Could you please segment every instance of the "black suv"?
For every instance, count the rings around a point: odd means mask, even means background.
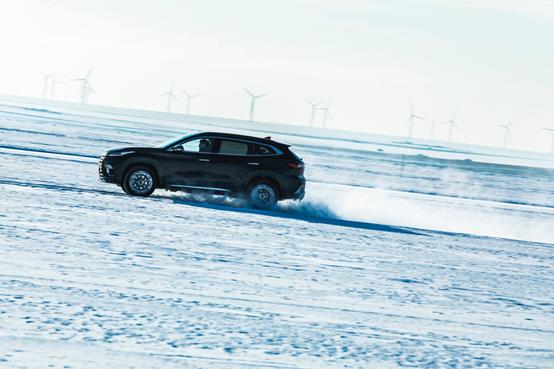
[[[149,196],[158,188],[191,192],[206,192],[247,198],[253,206],[261,208],[272,208],[279,200],[290,199],[300,200],[305,196],[304,162],[289,149],[288,145],[276,142],[270,139],[223,133],[206,132],[181,136],[167,141],[154,147],[132,147],[109,150],[101,158],[99,164],[99,177],[103,181],[120,185],[127,194],[138,196]]]

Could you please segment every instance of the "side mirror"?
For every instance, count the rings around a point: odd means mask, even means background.
[[[171,147],[169,151],[174,152],[184,152],[184,148],[180,145],[177,146]]]

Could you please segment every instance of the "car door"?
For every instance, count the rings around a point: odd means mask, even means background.
[[[251,150],[249,142],[229,138],[221,137],[215,140],[214,152],[211,163],[213,174],[214,182],[216,186],[232,191],[238,190],[247,177],[252,168],[253,164],[249,164],[250,159],[249,152]]]
[[[194,137],[196,138],[176,144],[167,151],[164,162],[164,169],[166,181],[169,187],[204,187],[208,186],[213,182],[212,173],[210,166],[214,139],[202,137]]]

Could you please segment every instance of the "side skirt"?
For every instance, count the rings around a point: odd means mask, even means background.
[[[220,193],[227,194],[231,193],[231,191],[227,189],[220,188],[214,187],[207,187],[199,186],[183,185],[171,184],[167,186],[169,190],[176,190],[190,192],[201,192]]]

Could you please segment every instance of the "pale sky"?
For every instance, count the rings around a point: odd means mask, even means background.
[[[540,127],[554,127],[554,0],[234,0],[0,0],[0,93],[42,96],[42,72],[53,73],[63,83],[56,87],[56,98],[73,101],[78,100],[78,84],[70,79],[81,77],[93,66],[91,82],[96,92],[90,98],[91,103],[158,110],[165,110],[165,103],[160,96],[174,80],[179,99],[174,105],[174,112],[185,111],[181,88],[201,95],[193,102],[192,113],[237,118],[248,118],[249,99],[241,87],[245,85],[257,93],[270,93],[257,104],[256,120],[308,125],[310,109],[304,99],[322,100],[332,97],[330,128],[406,136],[410,99],[418,114],[436,122],[447,121],[457,108],[459,128],[454,137],[460,142],[498,146],[502,140],[502,131],[496,125],[516,118],[510,147],[548,152],[551,138]],[[415,129],[415,137],[428,138],[430,125],[421,122]],[[447,126],[436,126],[436,138],[446,140]]]

